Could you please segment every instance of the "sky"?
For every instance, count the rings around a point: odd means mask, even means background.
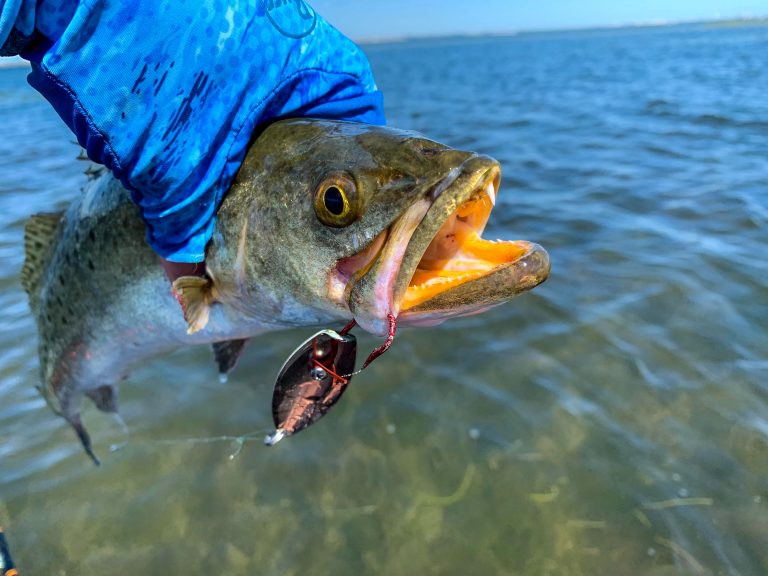
[[[768,16],[768,0],[309,0],[310,4],[331,23],[355,40],[394,38],[405,36],[421,36],[507,32],[525,30],[575,28],[734,18]]]

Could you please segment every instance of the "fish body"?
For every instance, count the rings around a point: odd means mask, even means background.
[[[25,236],[26,260],[21,276],[39,327],[40,387],[52,408],[72,424],[85,444],[88,438],[78,416],[82,396],[90,397],[102,411],[117,412],[117,385],[136,364],[184,345],[212,343],[223,374],[232,368],[248,339],[262,332],[290,327],[338,324],[353,319],[372,334],[386,334],[390,314],[402,324],[426,325],[493,307],[546,280],[550,263],[544,250],[530,242],[488,242],[480,237],[498,192],[500,169],[495,159],[446,147],[412,132],[346,122],[302,119],[275,122],[255,138],[233,184],[219,208],[214,232],[206,251],[206,278],[184,277],[170,285],[158,260],[145,241],[145,226],[129,192],[108,173],[94,179],[64,213],[36,215],[28,223]]]

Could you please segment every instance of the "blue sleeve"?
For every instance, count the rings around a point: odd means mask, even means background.
[[[134,3],[114,0],[69,1],[37,0],[34,36],[20,54],[33,63],[29,82],[49,100],[94,161],[107,165],[132,193],[146,223],[148,243],[163,257],[178,262],[200,262],[213,229],[215,212],[242,161],[253,129],[263,122],[283,117],[308,116],[384,124],[382,101],[366,57],[358,47],[322,19],[302,0],[140,0]]]

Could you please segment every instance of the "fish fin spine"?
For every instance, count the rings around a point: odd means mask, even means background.
[[[51,250],[52,244],[62,218],[63,212],[54,213],[40,213],[31,216],[26,223],[24,236],[25,260],[20,274],[22,287],[32,299],[36,296],[46,263]]]
[[[182,276],[174,281],[172,287],[173,294],[181,306],[186,321],[188,325],[187,333],[191,335],[201,330],[207,325],[212,304],[215,300],[212,282],[209,278],[196,276]]]

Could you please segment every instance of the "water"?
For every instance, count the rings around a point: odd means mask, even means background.
[[[23,573],[64,575],[149,574],[413,574],[632,575],[709,574],[760,575],[768,573],[768,235],[768,28],[685,27],[421,42],[367,47],[385,96],[391,125],[416,129],[451,145],[494,155],[504,167],[501,193],[488,235],[536,240],[549,249],[554,264],[551,280],[533,292],[486,315],[450,322],[439,328],[403,330],[391,352],[372,366],[325,421],[273,450],[259,445],[270,421],[271,380],[286,355],[310,331],[292,331],[256,339],[228,385],[219,385],[208,349],[189,349],[140,367],[122,387],[122,412],[132,432],[128,444],[116,424],[90,408],[85,415],[105,465],[93,468],[63,423],[52,415],[33,389],[37,376],[35,330],[19,285],[23,221],[31,212],[56,210],[77,194],[84,180],[73,139],[45,103],[23,83],[24,70],[0,70],[0,230],[2,331],[0,335],[0,517]]]

